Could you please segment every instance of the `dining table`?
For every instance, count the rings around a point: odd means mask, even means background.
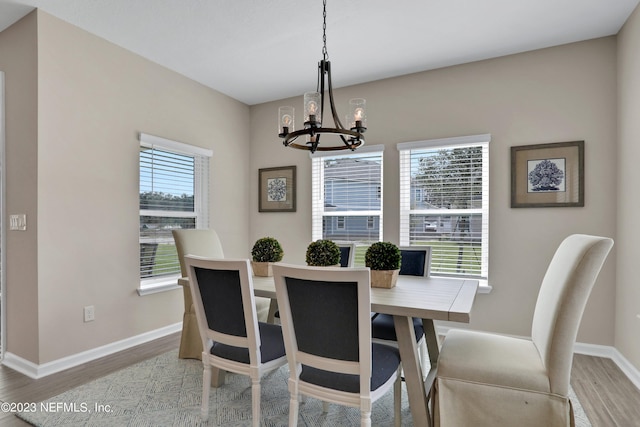
[[[437,373],[437,364],[440,346],[439,338],[433,321],[448,321],[468,323],[479,285],[479,280],[463,278],[408,276],[402,275],[398,277],[396,286],[389,288],[371,288],[371,311],[393,316],[408,398],[414,426],[431,426],[433,421],[432,414],[429,408],[429,399]],[[420,361],[413,323],[413,318],[422,319],[429,360],[428,372],[424,372]],[[253,276],[254,295],[277,300],[273,277]],[[181,278],[178,283],[188,288],[188,278]]]

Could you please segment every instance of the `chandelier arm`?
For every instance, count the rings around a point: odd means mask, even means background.
[[[340,138],[343,142],[345,146],[351,149],[352,149],[353,143],[358,140],[353,138],[353,137],[349,139],[346,139],[344,135],[340,134],[339,136]]]
[[[301,134],[293,134],[296,132],[293,132],[280,137],[283,138],[283,144],[286,148],[287,147],[291,145],[297,140],[300,135]]]
[[[320,83],[321,107],[321,117],[320,126],[322,126],[322,121],[325,117],[324,112],[325,114],[325,81],[324,76],[327,71],[326,64],[326,60],[322,59],[319,64],[318,76]]]
[[[343,130],[345,129],[340,120],[337,113],[336,114],[336,109],[333,94],[332,82],[331,75],[331,70],[330,61],[326,61],[326,68],[328,88],[330,105],[332,115],[336,128]]]

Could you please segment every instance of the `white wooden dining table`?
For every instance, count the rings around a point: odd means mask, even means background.
[[[435,277],[399,276],[396,286],[390,289],[380,288],[371,288],[371,311],[393,315],[399,349],[413,422],[415,426],[430,426],[433,420],[429,408],[429,397],[437,372],[437,363],[440,345],[434,324],[434,320],[450,321],[468,323],[479,284],[478,280]],[[422,319],[429,358],[430,368],[429,372],[423,372],[418,353],[413,324],[413,317]],[[253,276],[254,295],[277,300],[273,277],[263,277]],[[214,375],[213,384],[223,380],[224,376]],[[188,279],[182,278],[179,283],[188,288]]]

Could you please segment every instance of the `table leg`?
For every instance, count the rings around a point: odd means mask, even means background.
[[[222,369],[211,366],[211,387],[217,388],[225,384],[225,375],[226,371]]]
[[[437,371],[437,364],[440,345],[438,336],[435,330],[433,319],[422,319],[422,321],[431,368],[425,380],[425,390],[432,390],[433,384],[434,383]]]
[[[424,387],[429,399],[431,403],[431,408],[430,419],[431,425],[434,425],[434,421],[433,417],[435,409],[435,403],[434,384],[436,379],[440,344],[438,335],[436,332],[433,319],[422,319],[430,365],[431,366],[426,378]]]
[[[278,310],[277,299],[273,298],[272,297],[270,304],[268,316],[267,321],[267,323],[271,323],[271,324],[275,323],[275,314]]]
[[[394,321],[400,354],[402,361],[411,412],[414,426],[429,426],[431,419],[429,413],[427,396],[423,382],[423,378],[414,331],[412,318],[404,316],[394,316]]]

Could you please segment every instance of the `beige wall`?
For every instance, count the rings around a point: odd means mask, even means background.
[[[489,280],[494,289],[490,294],[478,296],[470,327],[519,335],[529,335],[532,315],[540,282],[555,249],[564,237],[572,233],[589,233],[615,237],[615,179],[616,103],[616,38],[610,37],[385,80],[338,90],[336,94],[338,109],[342,113],[349,98],[361,96],[367,99],[368,117],[367,144],[384,144],[384,239],[397,243],[399,230],[398,195],[398,152],[395,145],[400,142],[486,133],[493,134],[490,149],[490,253]],[[310,162],[307,152],[283,148],[276,134],[278,105],[294,105],[299,115],[302,110],[302,97],[259,105],[251,107],[251,173],[255,175],[251,183],[250,218],[252,240],[264,235],[275,235],[284,246],[285,261],[304,263],[304,251],[311,237]],[[567,141],[586,140],[585,208],[510,209],[510,146]],[[615,257],[614,252],[604,268],[587,307],[578,338],[580,342],[613,346],[614,325]],[[257,171],[260,167],[298,165],[298,207],[296,213],[258,213]],[[315,76],[311,75],[308,84],[313,88]]]
[[[11,213],[31,209],[27,233],[10,232],[7,251],[11,256],[7,263],[8,332],[7,351],[41,364],[180,322],[183,311],[182,292],[178,290],[140,297],[136,292],[138,285],[138,131],[212,149],[214,153],[211,168],[211,227],[218,228],[227,256],[242,256],[247,252],[248,194],[248,130],[249,110],[247,106],[42,12],[36,12],[9,29],[9,33],[22,30],[31,42],[30,58],[19,69],[7,68],[0,60],[0,68],[5,69],[8,92],[7,113],[14,117],[15,80],[24,72],[29,76],[30,108],[35,110],[35,42],[37,33],[37,121],[33,112],[21,130],[7,127],[8,187],[7,208]],[[84,324],[82,313],[85,305],[95,305],[96,321]],[[20,185],[19,173],[34,182],[29,186]],[[23,152],[24,132],[29,136],[29,152]],[[37,239],[37,249],[28,243]]]
[[[638,331],[640,327],[640,286],[637,272],[636,241],[640,236],[638,213],[640,209],[640,194],[638,190],[640,179],[640,171],[637,160],[640,156],[640,9],[639,6],[626,23],[618,38],[618,119],[619,123],[617,180],[618,185],[617,246],[618,251],[616,301],[616,323],[615,346],[633,365],[640,369],[640,343]]]
[[[6,232],[7,249],[6,254],[6,294],[6,334],[2,339],[4,347],[37,362],[38,342],[38,329],[37,236],[37,120],[37,47],[36,14],[31,14],[0,34],[0,69],[5,72],[5,155],[6,193],[5,214],[27,214],[27,231]],[[20,325],[13,328],[9,325]]]

